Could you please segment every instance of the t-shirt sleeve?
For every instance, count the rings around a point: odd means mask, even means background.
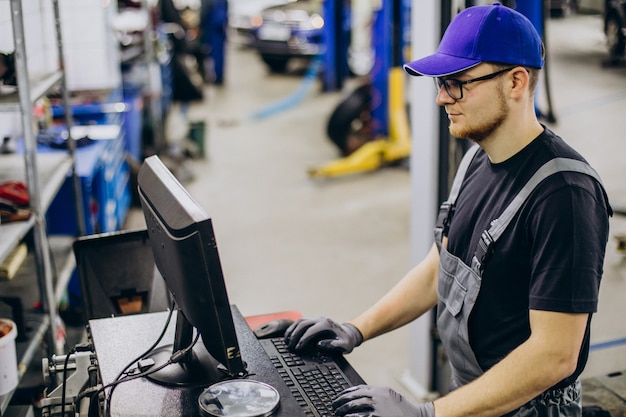
[[[559,188],[536,202],[526,228],[531,245],[532,271],[529,293],[529,305],[530,309],[575,313],[595,312],[597,308],[600,281],[602,276],[604,257],[608,236],[608,218],[607,209],[603,195],[598,193],[599,184],[595,191],[588,188],[570,185]]]

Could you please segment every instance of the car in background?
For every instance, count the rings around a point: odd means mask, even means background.
[[[228,20],[229,26],[236,35],[237,42],[248,46],[252,40],[252,30],[260,25],[262,21],[261,13],[265,8],[288,3],[291,0],[229,0]]]
[[[604,27],[609,55],[612,62],[617,62],[623,58],[624,58],[626,50],[626,0],[605,0]]]
[[[285,72],[290,59],[297,57],[308,58],[321,54],[324,50],[323,35],[324,20],[322,15],[323,0],[296,0],[283,5],[274,6],[266,8],[262,11],[260,24],[252,30],[252,45],[258,52],[261,58],[269,68],[271,72]]]

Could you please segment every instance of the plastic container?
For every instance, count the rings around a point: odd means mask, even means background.
[[[0,338],[0,395],[7,394],[16,388],[18,383],[18,373],[15,340],[17,336],[17,325],[11,320],[0,317],[0,328],[4,328],[6,326],[10,326],[11,330],[6,334]]]
[[[206,121],[191,121],[189,124],[189,137],[193,143],[197,146],[198,152],[197,157],[201,158],[205,158],[206,154],[205,153],[206,127]]]

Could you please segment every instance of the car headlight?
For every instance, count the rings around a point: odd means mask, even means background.
[[[311,25],[314,29],[319,29],[323,28],[324,24],[324,20],[322,16],[318,14],[315,14],[311,16],[309,20]]]
[[[260,15],[255,15],[250,17],[250,25],[252,28],[256,28],[260,27],[263,23],[264,20],[262,16]]]
[[[314,30],[323,28],[324,24],[324,20],[322,16],[318,14],[316,14],[309,16],[307,20],[302,21],[300,24],[300,29],[305,30]]]

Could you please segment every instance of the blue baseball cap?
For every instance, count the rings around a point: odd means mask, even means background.
[[[420,76],[441,77],[469,69],[483,62],[518,65],[527,67],[542,68],[544,63],[542,40],[532,23],[522,14],[497,2],[490,5],[485,5],[466,8],[452,20],[445,32],[436,53],[403,65],[405,70],[409,75]]]

